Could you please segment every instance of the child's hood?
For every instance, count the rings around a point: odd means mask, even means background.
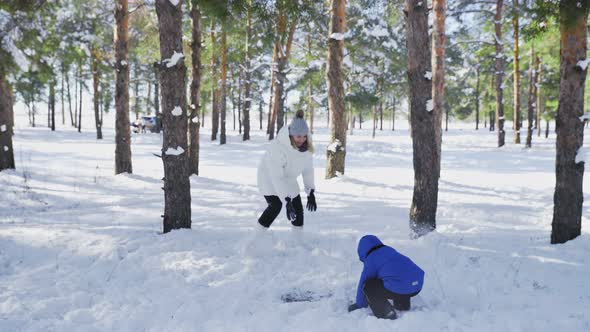
[[[364,262],[368,254],[371,249],[378,246],[383,245],[383,244],[379,238],[374,235],[364,235],[359,241],[358,248],[357,250],[360,261]]]

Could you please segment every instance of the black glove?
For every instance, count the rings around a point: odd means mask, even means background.
[[[307,197],[307,202],[306,207],[308,210],[309,211],[315,211],[317,210],[317,206],[315,197],[314,193],[314,189],[311,189],[309,194]]]
[[[297,216],[293,205],[290,197],[286,197],[285,199],[286,203],[286,212],[288,220],[292,222],[296,220],[296,216]]]
[[[350,304],[348,307],[348,312],[351,312],[355,310],[360,309],[356,304],[357,303],[353,303],[354,304]]]

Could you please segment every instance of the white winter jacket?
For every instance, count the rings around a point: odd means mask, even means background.
[[[294,198],[301,192],[297,181],[298,176],[302,175],[306,193],[315,188],[314,180],[313,157],[310,151],[301,152],[294,148],[291,144],[288,132],[288,127],[284,126],[279,131],[275,140],[268,145],[268,148],[258,166],[257,179],[258,187],[262,195],[267,196],[278,196],[282,201],[286,197]],[[307,140],[311,140],[310,134]]]

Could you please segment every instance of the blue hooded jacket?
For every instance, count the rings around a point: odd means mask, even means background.
[[[385,246],[375,235],[365,235],[359,240],[358,251],[359,259],[364,263],[364,267],[360,279],[358,286],[356,300],[356,306],[362,308],[368,305],[362,289],[364,284],[367,279],[381,279],[386,289],[398,294],[411,294],[419,292],[422,289],[424,277],[424,271],[408,258],[389,246]]]

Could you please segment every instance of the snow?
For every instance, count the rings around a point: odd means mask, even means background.
[[[430,112],[434,110],[434,103],[432,99],[429,99],[426,104],[426,109],[429,113]]]
[[[184,149],[181,147],[173,148],[169,147],[165,152],[166,155],[172,155],[177,156],[183,153],[184,153]]]
[[[432,80],[432,72],[428,71],[424,74],[424,77],[428,80]]]
[[[121,60],[120,62],[121,66],[127,66],[128,64],[129,63],[125,60]]]
[[[172,5],[176,7],[179,4],[180,0],[169,0]]]
[[[337,33],[335,32],[331,34],[329,38],[331,39],[340,40],[344,40],[345,36],[343,33]]]
[[[587,156],[587,153],[584,147],[580,147],[576,152],[575,161],[576,164],[581,163],[585,163],[585,160]]]
[[[172,111],[173,112],[171,112],[173,116],[181,116],[182,114],[182,110],[180,106],[176,106]]]
[[[582,70],[586,70],[587,67],[590,62],[590,58],[586,58],[588,59],[578,61],[577,64]]]
[[[5,152],[9,151],[9,147],[8,146],[4,146],[3,149]]]
[[[344,150],[340,141],[341,140],[335,139],[332,143],[327,146],[326,150],[335,153],[339,150]]]
[[[590,120],[590,112],[585,112],[587,113],[583,113],[585,114],[579,117],[580,121]]]
[[[162,63],[166,63],[167,68],[170,68],[174,66],[178,63],[178,61],[184,58],[184,54],[174,51],[174,52],[171,58],[162,60]]]
[[[317,213],[305,212],[304,245],[296,241],[283,212],[259,242],[265,250],[259,255],[243,252],[245,240],[252,236],[254,223],[267,204],[256,189],[256,167],[268,141],[264,132],[253,126],[252,141],[242,142],[239,134],[228,129],[228,143],[223,146],[210,141],[210,117],[205,128],[201,128],[199,176],[191,176],[193,229],[161,234],[164,199],[162,189],[163,165],[154,155],[162,146],[161,134],[132,134],[133,174],[114,175],[114,112],[105,115],[104,140],[97,142],[93,131],[79,133],[65,125],[52,133],[46,128],[28,128],[25,112],[16,115],[14,141],[17,170],[0,172],[0,331],[345,331],[588,331],[590,327],[590,255],[590,233],[587,207],[582,216],[582,236],[565,244],[549,245],[555,181],[555,135],[552,131],[548,139],[534,139],[532,149],[525,154],[521,145],[508,144],[501,149],[496,148],[497,133],[473,129],[473,123],[450,123],[449,131],[444,133],[436,231],[417,240],[409,240],[408,214],[413,191],[412,142],[406,121],[396,121],[396,131],[384,130],[371,140],[371,130],[355,128],[353,136],[347,136],[346,174],[325,181],[326,148],[332,140],[324,118],[316,118],[314,134]],[[394,322],[375,319],[367,308],[347,313],[347,303],[353,299],[361,267],[356,254],[356,242],[363,234],[375,234],[420,265],[426,273],[424,290],[412,300],[413,309]],[[312,302],[282,302],[286,294],[309,294]],[[90,111],[81,128],[91,128],[92,115]],[[590,193],[590,178],[585,176],[583,192]]]
[[[4,123],[3,125],[0,125],[0,132],[5,132],[7,131],[7,127]]]

